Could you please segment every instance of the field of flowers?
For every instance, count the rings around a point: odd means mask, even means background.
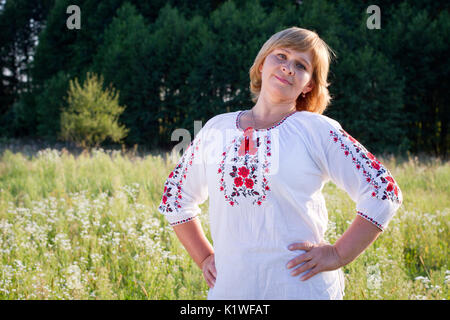
[[[205,299],[208,288],[198,268],[178,241],[172,229],[157,210],[166,177],[174,166],[165,155],[157,154],[142,156],[116,151],[95,150],[77,155],[68,152],[47,148],[31,156],[5,149],[0,156],[0,299]],[[413,159],[379,158],[389,168],[403,191],[404,203],[384,233],[356,260],[343,268],[346,279],[346,299],[449,299],[450,271],[448,267],[449,248],[450,180],[450,164],[436,159]],[[324,190],[330,220],[326,238],[332,243],[344,232],[355,216],[355,205],[345,192],[329,182]],[[208,204],[201,205],[203,212],[200,218],[206,234],[210,238],[207,220]]]

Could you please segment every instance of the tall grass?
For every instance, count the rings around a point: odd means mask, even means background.
[[[208,288],[200,271],[181,245],[163,216],[157,211],[165,179],[175,165],[160,155],[135,156],[123,152],[98,150],[76,156],[68,152],[48,148],[30,156],[5,150],[0,158],[0,299],[205,299]],[[381,161],[390,169],[403,191],[404,203],[384,233],[356,260],[343,268],[346,278],[346,299],[449,299],[450,272],[448,268],[450,195],[450,165],[435,158],[425,162],[413,158],[403,161],[390,157]],[[346,193],[329,182],[324,189],[330,221],[326,237],[332,243],[344,232],[355,216],[355,206]],[[210,240],[207,212],[209,207],[205,202],[201,219],[203,227]]]

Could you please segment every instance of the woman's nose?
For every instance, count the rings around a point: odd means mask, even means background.
[[[286,71],[290,74],[294,73],[291,71],[290,64],[287,66],[288,65],[284,65],[283,64],[282,69],[285,73]]]

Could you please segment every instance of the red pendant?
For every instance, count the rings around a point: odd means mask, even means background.
[[[248,153],[248,154],[252,155],[256,154],[257,150],[257,147],[255,147],[255,143],[253,139],[252,138],[254,129],[252,127],[248,127],[248,128],[244,130],[244,140],[240,147],[238,151],[238,156],[243,156]]]

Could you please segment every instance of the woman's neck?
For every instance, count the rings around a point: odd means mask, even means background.
[[[274,121],[281,120],[285,116],[295,111],[296,111],[295,102],[285,103],[268,103],[263,101],[262,102],[260,98],[252,109],[255,120],[261,124],[269,123]]]

